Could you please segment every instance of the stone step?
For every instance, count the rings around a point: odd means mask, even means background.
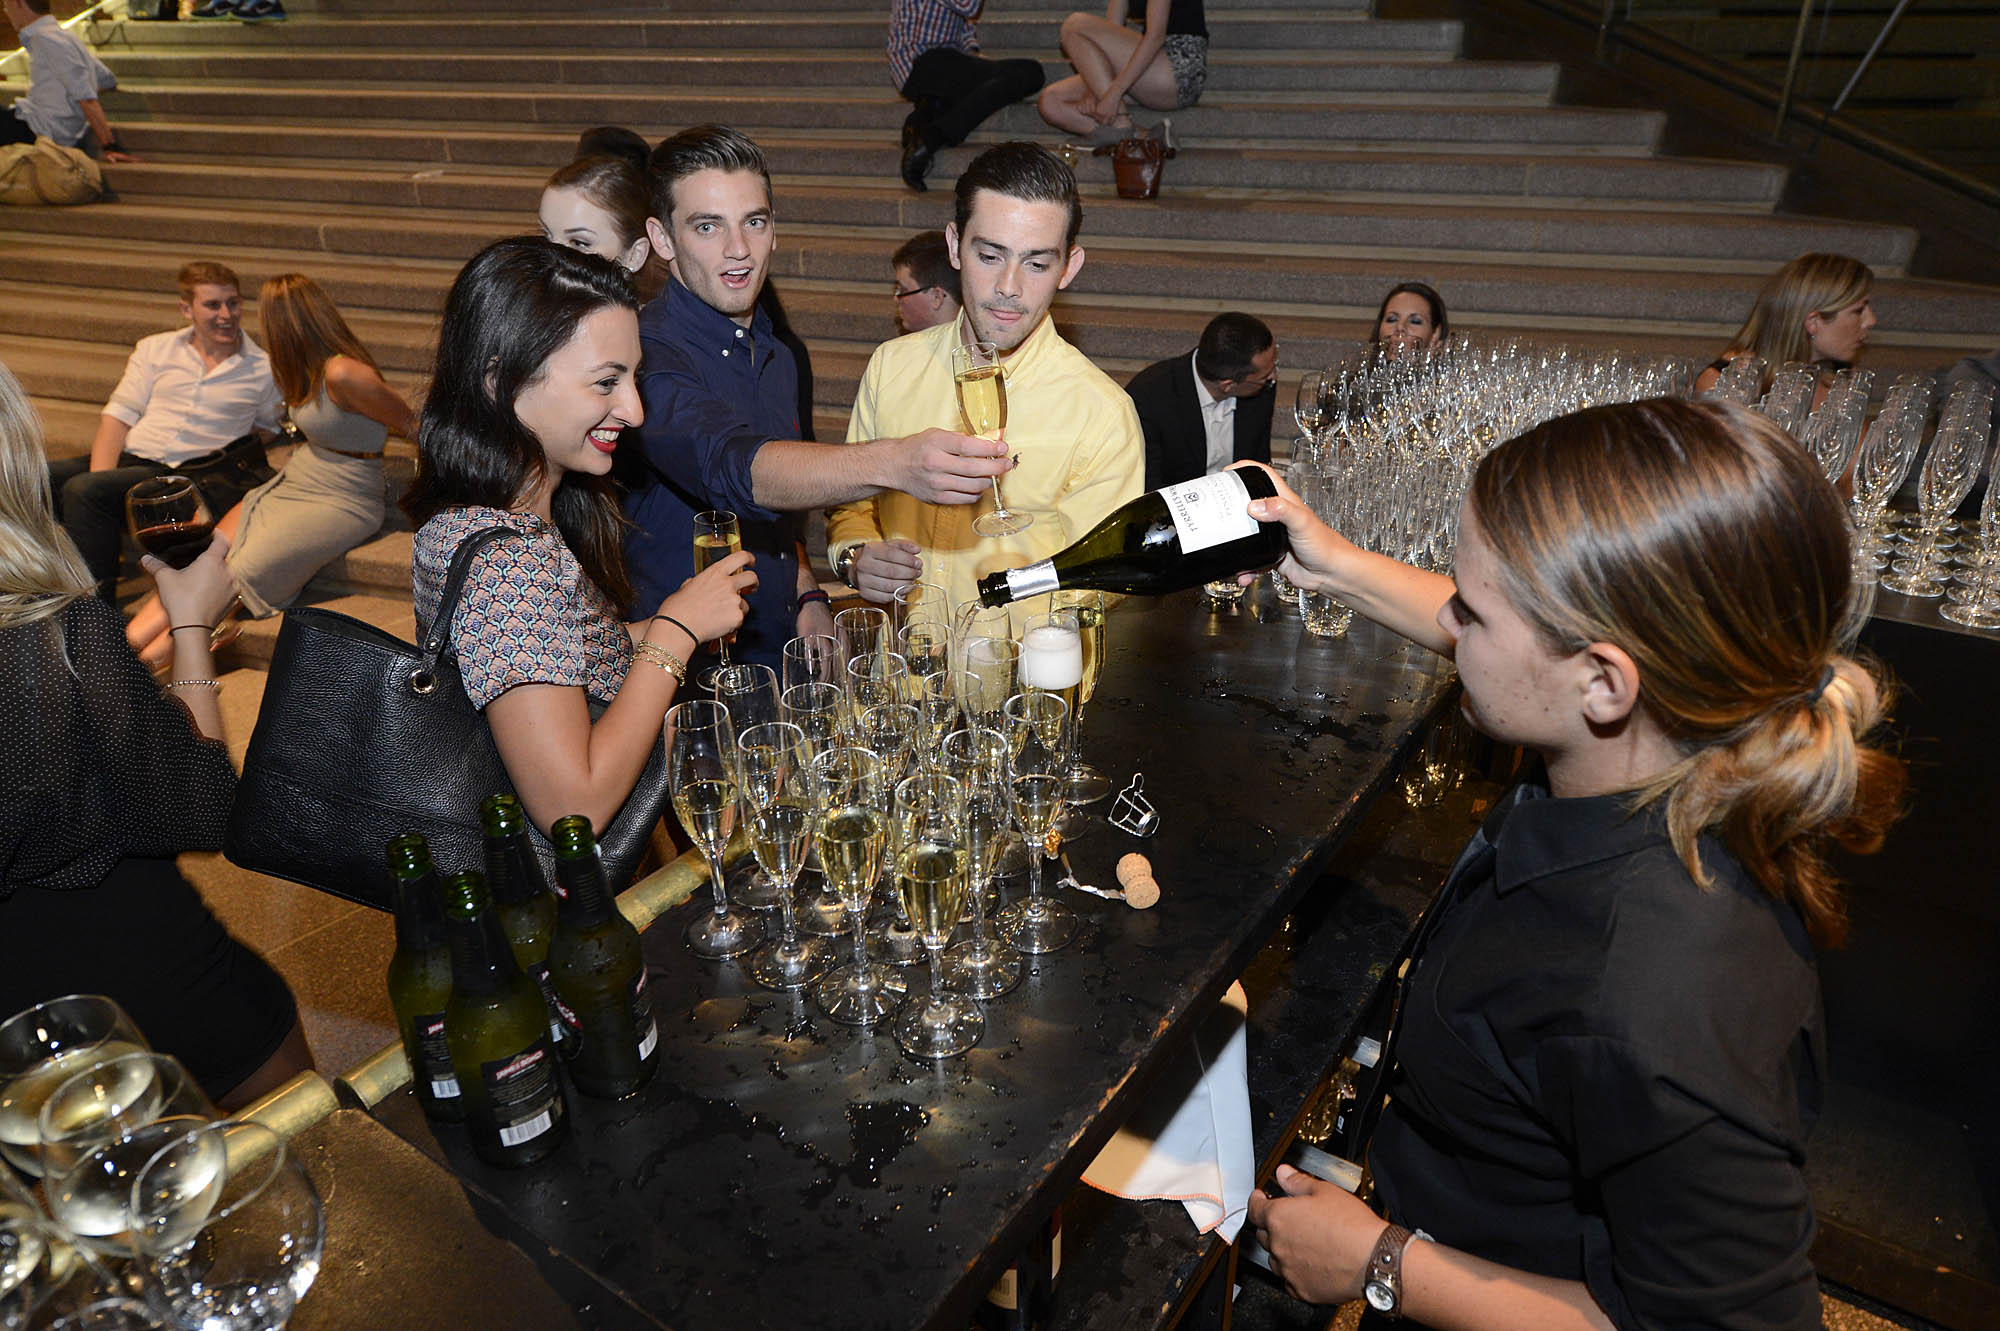
[[[107,53],[107,62],[121,81],[154,83],[271,80],[334,82],[357,88],[444,81],[468,85],[608,87],[840,88],[876,91],[884,87],[884,64],[879,51],[724,52],[636,54],[505,54],[494,51],[428,51],[418,48],[248,51],[228,47]],[[1523,61],[1356,60],[1348,53],[1277,52],[1219,56],[1210,62],[1205,97],[1251,90],[1380,96],[1425,103],[1481,98],[1508,104],[1543,104],[1554,92],[1558,65]],[[1036,52],[1050,81],[1068,76],[1071,68],[1054,52]]]
[[[1100,189],[1085,191],[1087,242],[1118,238],[1188,245],[1202,241],[1243,243],[1247,224],[1271,244],[1345,251],[1370,248],[1429,254],[1434,260],[1498,259],[1508,255],[1640,267],[1711,261],[1716,254],[1744,263],[1780,263],[1808,249],[1848,253],[1891,275],[1908,263],[1916,232],[1905,228],[1788,216],[1618,211],[1549,206],[1496,209],[1479,204],[1413,203],[1224,191],[1168,191],[1152,202],[1119,199]],[[130,179],[133,198],[116,206],[61,212],[61,216],[21,208],[0,219],[0,236],[8,232],[108,236],[212,243],[226,218],[271,247],[464,261],[485,238],[527,230],[532,193],[500,182],[485,186],[444,177],[394,185],[415,207],[352,203],[363,184],[386,188],[386,181],[349,180],[326,170],[230,171],[142,162],[106,172],[115,187]],[[942,227],[950,218],[950,195],[940,190],[914,196],[900,185],[780,179],[776,191],[786,236],[834,226]],[[204,206],[192,211],[141,194],[178,176],[178,189],[198,191]],[[257,202],[286,197],[289,189],[322,196],[322,203]],[[481,212],[479,205],[520,199],[513,208]],[[449,207],[426,206],[431,198],[456,200]]]
[[[313,87],[236,80],[195,86],[132,80],[105,98],[107,110],[116,120],[206,118],[255,124],[277,117],[320,123],[476,125],[502,120],[578,130],[598,124],[730,123],[757,135],[763,128],[805,124],[821,130],[898,132],[910,106],[886,88],[870,92],[821,89],[787,96],[724,88],[665,88],[650,94],[601,89],[469,90],[445,84],[368,88]],[[1466,106],[1414,100],[1402,106],[1373,105],[1328,94],[1245,93],[1211,97],[1172,116],[1180,138],[1395,142],[1495,146],[1525,152],[1559,145],[1570,151],[1640,154],[1655,149],[1665,120],[1661,113],[1639,110],[1520,106]],[[986,123],[989,132],[1008,137],[1053,138],[1031,104],[1007,106]]]
[[[1424,145],[1252,146],[1247,143],[1185,145],[1169,170],[1171,188],[1263,188],[1338,194],[1414,194],[1443,199],[1598,201],[1669,208],[1723,207],[1768,210],[1783,192],[1785,172],[1775,165],[1702,159],[1423,151]],[[289,165],[401,171],[406,177],[475,174],[484,166],[522,171],[536,184],[574,155],[575,135],[541,129],[366,129],[300,124],[281,129]],[[899,169],[900,146],[890,133],[819,136],[800,130],[758,135],[774,172],[784,175],[808,172],[893,182]],[[271,146],[273,126],[134,120],[121,125],[121,137],[143,158],[183,162],[212,158],[254,166]],[[941,188],[997,137],[981,134],[962,146],[940,153],[932,177]],[[1084,156],[1076,169],[1084,183],[1108,183],[1112,169],[1108,157]]]
[[[45,455],[52,460],[89,454],[101,417],[101,402],[80,401],[44,396],[30,391],[30,400],[43,422]],[[8,359],[4,352],[0,352],[0,362]]]

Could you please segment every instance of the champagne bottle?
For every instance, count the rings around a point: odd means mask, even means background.
[[[568,1108],[547,1023],[547,1008],[535,984],[520,970],[479,873],[451,876],[442,895],[451,952],[453,987],[444,1018],[447,1042],[466,1110],[466,1120],[474,1150],[487,1162],[500,1167],[524,1166],[546,1157],[560,1145],[569,1132]]]
[[[1048,559],[1022,568],[991,573],[978,581],[980,603],[991,608],[1063,587],[1147,595],[1162,595],[1274,563],[1288,548],[1283,525],[1258,522],[1246,513],[1249,502],[1276,494],[1268,473],[1252,466],[1212,474],[1142,495],[1112,512],[1080,539]]]
[[[445,1035],[445,1012],[452,986],[450,955],[438,894],[438,885],[426,838],[416,833],[395,837],[387,845],[388,864],[394,890],[396,943],[387,969],[387,986],[419,1103],[428,1117],[445,1122],[463,1121],[465,1109]]]
[[[520,968],[535,982],[546,1002],[551,1037],[559,1050],[564,1049],[569,1037],[558,1016],[546,958],[554,929],[557,903],[549,889],[529,834],[527,818],[518,798],[510,794],[494,794],[481,804],[486,869],[495,908]]]
[[[651,1076],[658,1060],[658,1030],[648,994],[639,933],[617,909],[609,891],[589,819],[569,815],[553,825],[559,905],[557,926],[549,951],[550,972],[559,1016],[571,1034],[566,1063],[576,1089],[597,1098],[618,1099],[636,1092]]]

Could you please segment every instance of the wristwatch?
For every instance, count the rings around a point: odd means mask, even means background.
[[[1428,1239],[1428,1235],[1392,1223],[1387,1225],[1379,1237],[1371,1254],[1364,1280],[1364,1297],[1373,1310],[1391,1319],[1401,1318],[1402,1272],[1404,1253],[1411,1240],[1419,1237]]]
[[[852,574],[853,568],[862,550],[861,543],[849,546],[842,550],[834,562],[833,570],[838,580],[850,587],[856,587]]]

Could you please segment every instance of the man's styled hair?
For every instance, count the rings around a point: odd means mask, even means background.
[[[923,289],[942,288],[956,300],[959,292],[959,273],[951,265],[946,238],[941,230],[930,230],[915,234],[899,246],[892,257],[893,267],[908,269],[913,279]]]
[[[1065,246],[1073,248],[1080,233],[1083,213],[1073,170],[1040,145],[1025,141],[1010,141],[995,146],[979,154],[958,179],[955,194],[955,223],[962,242],[978,191],[985,190],[1023,201],[1065,204],[1069,216]]]
[[[686,129],[661,142],[652,152],[649,168],[653,214],[665,226],[670,226],[674,202],[673,188],[680,181],[703,170],[720,170],[726,172],[753,171],[762,177],[768,202],[771,197],[771,184],[767,161],[761,149],[742,132],[720,124],[706,124]]]
[[[240,296],[242,288],[237,274],[227,266],[213,261],[193,261],[183,265],[177,275],[177,287],[182,300],[192,302],[196,287],[203,285],[225,286],[237,290]]]
[[[1241,379],[1253,370],[1252,359],[1273,345],[1274,338],[1269,328],[1260,320],[1248,314],[1232,311],[1216,316],[1203,330],[1195,355],[1195,369],[1205,379],[1216,382]]]

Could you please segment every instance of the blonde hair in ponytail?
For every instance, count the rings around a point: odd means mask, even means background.
[[[0,630],[26,625],[54,615],[72,600],[90,594],[95,586],[71,538],[55,520],[40,418],[12,373],[0,363]]]
[[[1830,841],[1860,852],[1874,851],[1900,810],[1902,764],[1865,740],[1887,713],[1887,685],[1869,667],[1836,651],[1850,590],[1849,539],[1839,499],[1811,459],[1764,417],[1732,406],[1659,399],[1584,411],[1552,421],[1494,451],[1476,473],[1469,502],[1494,552],[1511,602],[1561,652],[1604,641],[1625,649],[1640,670],[1640,704],[1680,748],[1682,758],[1632,794],[1640,806],[1662,801],[1672,845],[1698,884],[1713,883],[1696,842],[1712,831],[1756,882],[1797,909],[1815,942],[1832,945],[1845,935],[1845,912],[1824,853]]]

